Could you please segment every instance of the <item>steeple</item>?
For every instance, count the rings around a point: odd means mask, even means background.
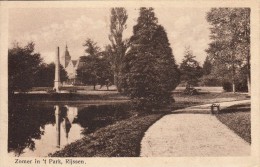
[[[65,69],[71,60],[71,57],[69,51],[68,50],[68,46],[66,41],[65,51],[64,56],[62,58],[62,64],[64,67]]]

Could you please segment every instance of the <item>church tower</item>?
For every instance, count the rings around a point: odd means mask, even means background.
[[[69,53],[67,43],[66,45],[66,49],[64,54],[61,58],[61,64],[65,69],[71,60],[71,57]]]

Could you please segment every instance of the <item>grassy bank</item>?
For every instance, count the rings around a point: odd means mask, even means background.
[[[116,123],[100,129],[95,132],[90,134],[86,136],[82,139],[71,144],[65,147],[64,149],[53,154],[50,156],[57,157],[135,157],[139,156],[140,150],[140,143],[144,133],[148,128],[151,124],[163,116],[163,114],[150,114],[152,115],[138,116],[134,116],[126,120],[123,120]]]
[[[26,101],[30,102],[35,101],[78,101],[101,100],[120,100],[124,99],[124,100],[128,99],[127,97],[123,96],[116,92],[110,93],[108,93],[105,91],[99,94],[86,94],[72,93],[55,93],[37,94],[22,93],[18,94],[10,94],[9,96],[9,100],[16,101]]]
[[[215,116],[221,121],[221,122],[227,126],[238,135],[242,138],[249,143],[251,143],[251,120],[250,111],[251,109],[250,104],[242,104],[240,105],[235,105],[222,110],[221,109],[221,113]]]

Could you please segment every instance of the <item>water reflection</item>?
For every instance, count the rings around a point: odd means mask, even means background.
[[[111,105],[80,107],[69,105],[51,105],[43,104],[39,105],[25,104],[16,104],[14,105],[9,105],[9,115],[8,138],[8,152],[13,156],[46,156],[50,153],[63,148],[64,146],[81,138],[85,135],[91,133],[100,128],[116,122],[117,121],[129,117],[126,105]]]
[[[60,148],[61,144],[61,124],[62,124],[64,131],[66,140],[66,144],[70,143],[72,141],[70,140],[69,142],[69,133],[72,127],[73,122],[74,124],[74,119],[77,118],[78,112],[78,108],[76,107],[65,106],[67,110],[66,111],[64,119],[63,117],[62,119],[60,107],[61,106],[55,105],[55,115],[56,133],[56,147],[59,148]]]
[[[9,153],[18,156],[47,156],[51,152],[63,147],[67,144],[81,138],[82,134],[83,127],[74,122],[74,119],[77,118],[78,111],[77,107],[63,106],[55,105],[53,110],[53,107],[45,106],[40,107],[27,105],[20,105],[19,109],[16,107],[10,107],[9,112],[9,132],[8,149]],[[72,135],[68,134],[73,131]],[[62,131],[61,125],[62,126],[64,131]]]

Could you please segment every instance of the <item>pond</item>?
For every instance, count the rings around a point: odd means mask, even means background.
[[[34,157],[41,156],[48,156],[49,153],[52,153],[63,148],[67,145],[101,128],[114,123],[117,121],[130,117],[127,105],[123,104],[95,105],[83,106],[74,105],[70,103],[66,105],[43,103],[36,104],[26,103],[9,104],[8,129],[8,153],[12,156],[29,156]]]

